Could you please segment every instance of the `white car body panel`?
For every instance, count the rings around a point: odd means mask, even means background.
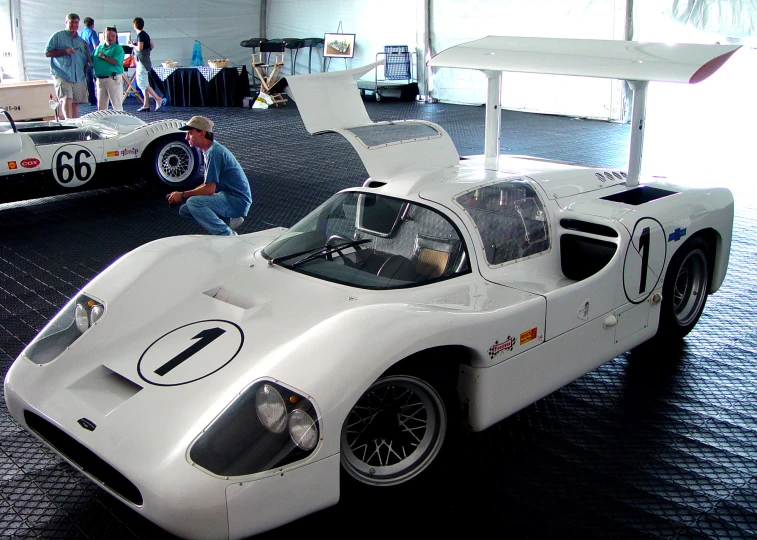
[[[7,175],[21,174],[27,172],[31,169],[36,169],[41,167],[41,163],[40,156],[31,139],[28,135],[21,133],[9,133],[0,133],[0,173]],[[31,163],[23,164],[21,163],[26,160],[31,160]],[[35,158],[37,161],[36,165],[34,162]]]
[[[442,362],[434,352],[454,350],[458,397],[472,430],[482,430],[655,335],[659,326],[664,276],[673,255],[693,235],[713,242],[713,293],[725,277],[731,238],[734,199],[726,189],[695,190],[644,178],[642,188],[628,188],[624,173],[526,157],[503,158],[497,171],[485,171],[481,159],[459,159],[445,130],[428,122],[370,124],[354,83],[365,68],[351,71],[288,78],[309,132],[336,131],[350,140],[372,177],[362,186],[337,195],[358,203],[322,218],[345,224],[350,235],[333,234],[339,241],[354,240],[352,265],[339,250],[297,269],[311,251],[304,250],[296,262],[262,253],[292,232],[295,244],[321,232],[318,228],[273,229],[237,237],[183,236],[153,241],[125,255],[85,286],[82,294],[104,306],[104,314],[54,358],[35,364],[31,344],[13,364],[5,380],[5,397],[10,412],[23,426],[45,440],[29,423],[31,412],[117,470],[138,489],[143,502],[136,504],[110,485],[103,486],[141,514],[173,533],[188,538],[240,538],[267,530],[338,501],[342,426],[364,392],[387,371],[409,359],[425,358],[436,369]],[[290,403],[310,403],[320,435],[312,450],[294,461],[238,475],[212,472],[193,451],[230,417],[264,381],[291,391]],[[352,283],[315,272],[319,265],[346,272],[382,249],[391,254],[405,233],[417,251],[421,240],[461,244],[458,264],[449,249],[451,271],[425,281],[372,287],[379,279],[394,280],[378,271]],[[569,242],[601,246],[600,269],[575,279],[567,269],[582,252]],[[400,202],[400,210],[388,210],[390,230],[362,221],[362,211],[381,200]],[[677,67],[678,56],[644,72],[627,67],[632,55],[620,61],[622,72],[690,77],[691,66]],[[384,133],[434,130],[435,136],[365,145],[370,136],[361,127]],[[177,126],[149,125],[124,136],[124,148],[140,148],[141,132],[154,134]],[[573,59],[572,69],[590,77],[604,69],[594,59]],[[510,240],[520,242],[515,257],[496,257],[508,249]],[[472,64],[480,47],[459,49]],[[539,50],[530,55],[537,69],[544,69]],[[701,49],[681,50],[706,63]],[[483,196],[493,186],[498,198]],[[535,40],[553,48],[556,40]],[[708,50],[717,60],[723,49]],[[264,445],[262,436],[248,446]],[[219,436],[219,444],[237,441]],[[645,55],[661,51],[642,47]]]
[[[227,494],[229,521],[229,539],[242,539],[273,528],[284,522],[299,518],[337,503],[339,490],[338,480],[340,463],[338,454],[287,473],[269,477],[261,480],[229,484]]]
[[[469,407],[469,421],[473,430],[483,430],[523,408],[525,403],[535,394],[545,396],[606,362],[606,355],[617,356],[653,336],[657,328],[655,317],[660,306],[651,307],[645,302],[643,310],[649,309],[648,316],[654,323],[641,328],[638,318],[633,317],[631,323],[636,330],[630,334],[615,337],[619,329],[624,335],[629,331],[620,325],[606,328],[604,322],[606,317],[600,317],[585,325],[570,331],[533,349],[504,362],[488,367],[462,366],[458,386],[462,399],[466,399]],[[623,318],[623,308],[615,311]],[[631,307],[636,310],[641,306]]]

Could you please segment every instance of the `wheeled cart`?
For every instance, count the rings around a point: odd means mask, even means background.
[[[409,52],[407,46],[385,46],[385,50],[376,54],[376,61],[384,59],[384,65],[376,68],[373,79],[358,79],[358,87],[362,95],[369,93],[373,95],[377,101],[381,101],[382,97],[395,97],[412,102],[419,93],[417,81],[416,70],[415,52]]]

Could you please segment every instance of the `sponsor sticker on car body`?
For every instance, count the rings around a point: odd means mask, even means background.
[[[39,159],[35,158],[25,158],[27,159],[23,159],[20,163],[21,167],[29,169],[38,167],[41,163]]]
[[[509,335],[505,340],[501,342],[497,341],[488,350],[489,355],[492,359],[499,354],[505,350],[512,351],[515,344],[515,339]]]
[[[519,345],[523,345],[537,338],[537,328],[535,327],[531,329],[520,334]]]

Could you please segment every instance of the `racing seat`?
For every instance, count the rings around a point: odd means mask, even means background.
[[[461,243],[459,239],[439,238],[418,233],[416,237],[414,250],[412,260],[415,271],[418,275],[426,280],[430,279],[434,279],[444,275],[449,271],[454,268],[459,258],[459,254]]]

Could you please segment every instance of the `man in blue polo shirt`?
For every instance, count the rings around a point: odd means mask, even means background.
[[[178,205],[186,201],[179,209],[179,215],[195,221],[213,235],[236,235],[235,229],[242,224],[251,204],[251,194],[249,182],[241,166],[229,150],[219,143],[214,141],[213,129],[214,125],[212,121],[202,116],[194,116],[180,129],[187,132],[185,139],[189,145],[202,151],[205,162],[205,182],[195,189],[182,192],[172,192],[167,197],[169,204]]]
[[[51,71],[57,96],[61,103],[61,109],[66,119],[78,118],[78,104],[88,102],[88,95],[86,83],[86,69],[91,61],[88,44],[78,35],[79,17],[76,13],[69,13],[65,20],[66,29],[55,33],[49,38],[45,51],[45,56],[51,59]]]
[[[100,43],[98,34],[94,28],[94,20],[90,17],[85,17],[82,22],[84,26],[79,32],[79,36],[88,44],[90,54],[90,58],[94,56],[94,51]],[[97,97],[95,87],[95,76],[93,66],[89,65],[87,69],[87,87],[89,96],[89,104],[96,106],[97,104]]]

